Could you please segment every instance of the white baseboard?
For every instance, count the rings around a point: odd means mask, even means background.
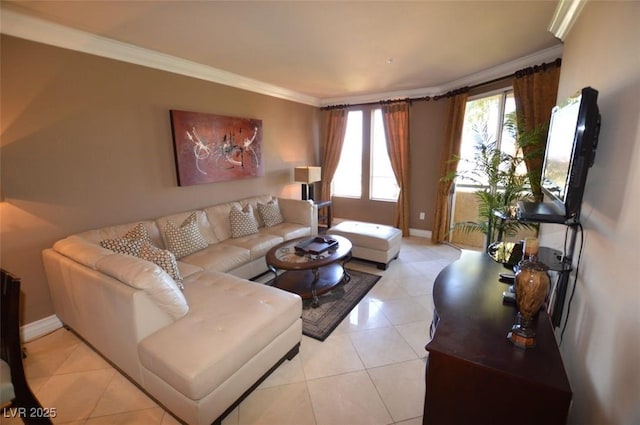
[[[422,237],[431,239],[431,236],[432,232],[428,230],[410,228],[409,230],[410,236]],[[333,225],[337,225],[339,223],[344,221],[348,221],[348,219],[341,218],[337,217],[333,217],[332,219],[332,223]]]
[[[416,229],[410,228],[409,230],[410,236],[422,237],[430,239],[432,234],[432,232],[428,230]]]
[[[23,342],[27,342],[52,332],[62,327],[63,323],[60,321],[56,315],[51,315],[51,316],[32,322],[21,327],[21,331],[22,337]]]

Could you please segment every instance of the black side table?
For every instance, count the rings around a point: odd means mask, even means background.
[[[327,229],[331,227],[332,215],[332,200],[327,200],[325,201],[314,201],[314,203],[317,207],[318,211],[318,224],[320,225],[321,223],[326,224]],[[324,208],[326,210],[322,215],[321,212]]]

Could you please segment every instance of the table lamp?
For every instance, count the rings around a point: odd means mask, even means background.
[[[295,167],[294,172],[294,181],[302,183],[301,188],[301,196],[302,200],[313,200],[314,195],[313,192],[313,183],[321,181],[321,167],[311,166],[303,166],[301,167]]]

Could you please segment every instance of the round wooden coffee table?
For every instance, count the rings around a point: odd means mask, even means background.
[[[312,299],[312,307],[319,307],[319,295],[326,293],[341,282],[347,283],[351,277],[344,267],[351,258],[352,243],[347,239],[337,235],[331,235],[326,237],[338,241],[337,246],[318,254],[303,254],[296,252],[295,245],[313,238],[309,236],[286,241],[272,248],[266,255],[266,261],[269,268],[275,275],[273,286],[299,295],[304,299]],[[277,270],[285,270],[282,274],[278,275]]]

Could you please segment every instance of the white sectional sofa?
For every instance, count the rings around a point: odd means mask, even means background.
[[[252,389],[284,360],[293,358],[298,352],[302,331],[301,315],[302,301],[297,295],[247,280],[266,271],[265,253],[272,247],[286,239],[317,234],[317,210],[311,202],[279,198],[275,210],[280,212],[280,223],[269,218],[266,225],[257,207],[268,205],[274,211],[271,196],[265,195],[158,218],[87,231],[62,239],[43,252],[43,259],[55,312],[62,322],[78,334],[150,395],[182,421],[191,424],[219,423]],[[230,220],[230,215],[244,212],[246,219],[251,204],[257,229],[247,229]],[[114,241],[136,251],[128,254],[112,251]],[[176,228],[180,233],[177,238],[188,238],[187,250],[174,239]],[[201,246],[189,247],[192,235],[194,231]],[[169,247],[180,254],[167,255]],[[180,257],[170,265],[164,260]],[[145,249],[155,255],[142,255]]]

